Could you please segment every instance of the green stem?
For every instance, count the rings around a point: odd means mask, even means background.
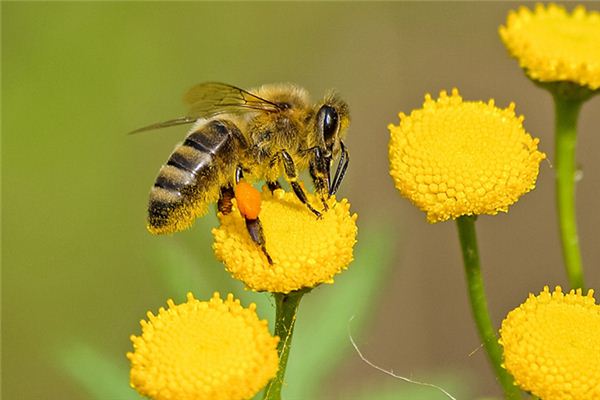
[[[502,362],[502,349],[499,344],[497,336],[488,311],[487,304],[481,272],[477,243],[475,227],[475,216],[464,216],[456,219],[463,257],[471,307],[472,311],[478,330],[481,339],[495,373],[503,389],[504,393],[506,399],[521,399],[521,391],[513,384],[514,380],[510,374],[501,366]]]
[[[277,293],[273,293],[276,304],[275,336],[279,336],[280,340],[278,344],[279,368],[277,374],[269,383],[264,391],[263,400],[280,400],[287,362],[291,346],[292,337],[296,320],[296,315],[299,304],[302,297],[308,291],[304,290],[300,290],[286,294]]]
[[[555,107],[555,148],[556,190],[557,208],[563,255],[566,270],[571,288],[584,288],[584,281],[582,264],[577,231],[575,205],[575,186],[576,168],[575,153],[577,137],[577,121],[583,100],[576,98],[570,98],[554,91],[553,95]]]

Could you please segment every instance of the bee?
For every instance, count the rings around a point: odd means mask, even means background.
[[[235,197],[235,188],[242,179],[250,181],[264,180],[271,191],[281,187],[278,179],[284,176],[300,201],[318,218],[321,214],[309,201],[299,178],[299,172],[308,169],[317,195],[326,211],[328,197],[336,193],[344,177],[349,161],[348,151],[343,142],[349,122],[348,104],[332,92],[316,103],[311,103],[307,91],[293,84],[270,84],[248,91],[225,83],[207,82],[192,87],[183,98],[190,109],[186,116],[142,127],[131,133],[185,124],[193,124],[184,141],[176,146],[166,163],[161,168],[150,192],[148,208],[148,230],[154,234],[174,233],[190,227],[196,218],[205,214],[210,204],[217,203],[218,211],[227,214],[231,212],[231,199]],[[265,248],[265,240],[258,215],[244,216],[248,231],[253,241],[262,248],[271,263]],[[330,174],[333,160],[339,158],[333,180]]]

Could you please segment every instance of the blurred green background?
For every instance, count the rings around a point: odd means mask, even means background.
[[[479,238],[492,317],[498,325],[506,313],[544,285],[566,284],[559,251],[553,203],[553,116],[550,96],[529,82],[498,40],[497,28],[519,3],[200,3],[2,2],[2,396],[6,399],[135,399],[137,395],[127,387],[129,334],[139,334],[139,322],[147,310],[156,311],[170,297],[182,302],[188,289],[205,299],[214,291],[232,291],[246,303],[257,300],[262,317],[270,319],[274,308],[267,296],[245,292],[212,257],[210,228],[217,223],[212,215],[200,220],[192,230],[169,237],[153,237],[144,230],[147,195],[159,168],[186,131],[181,127],[131,136],[125,133],[137,127],[184,114],[181,95],[196,82],[216,80],[247,88],[270,82],[290,81],[305,86],[317,100],[327,89],[336,88],[351,106],[352,122],[347,142],[351,153],[350,170],[340,192],[359,214],[359,238],[355,263],[331,286],[318,288],[302,303],[286,389],[286,399],[445,398],[430,388],[419,388],[381,374],[363,363],[349,345],[348,326],[364,354],[374,363],[415,379],[443,385],[461,399],[499,395],[472,324],[465,292],[461,260],[453,223],[427,225],[424,215],[397,194],[387,173],[388,122],[398,123],[397,113],[420,107],[425,93],[458,87],[467,100],[495,98],[501,108],[514,100],[529,132],[541,139],[541,149],[549,154],[549,162],[542,163],[537,189],[523,198],[506,215],[479,218]],[[581,117],[578,156],[583,175],[578,187],[579,226],[588,285],[600,289],[597,198],[600,188],[599,145],[600,97],[585,104]],[[599,10],[599,3],[589,3],[587,8]]]

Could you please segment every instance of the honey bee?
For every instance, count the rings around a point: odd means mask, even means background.
[[[186,116],[143,127],[131,133],[184,124],[194,124],[184,141],[177,145],[166,163],[161,168],[150,192],[148,208],[148,230],[154,234],[171,233],[189,228],[196,218],[205,214],[210,204],[217,203],[218,210],[225,214],[231,212],[231,199],[235,196],[234,188],[242,179],[250,181],[264,180],[272,191],[280,187],[279,178],[283,176],[289,183],[298,198],[318,218],[321,214],[309,201],[298,176],[299,172],[308,169],[317,195],[326,210],[326,199],[336,193],[345,174],[349,161],[348,152],[343,142],[349,122],[349,106],[335,94],[328,94],[320,101],[314,104],[309,101],[308,93],[302,88],[292,84],[269,84],[250,91],[222,83],[209,82],[199,84],[191,88],[183,98],[190,108]],[[249,234],[253,241],[262,248],[267,258],[272,262],[265,249],[265,241],[259,219],[245,217]],[[333,160],[339,157],[334,177],[329,179]]]

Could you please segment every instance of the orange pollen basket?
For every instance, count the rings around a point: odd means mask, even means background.
[[[261,207],[261,195],[259,191],[245,181],[241,181],[236,185],[234,190],[238,208],[242,216],[248,219],[254,220],[254,219],[258,218]]]

